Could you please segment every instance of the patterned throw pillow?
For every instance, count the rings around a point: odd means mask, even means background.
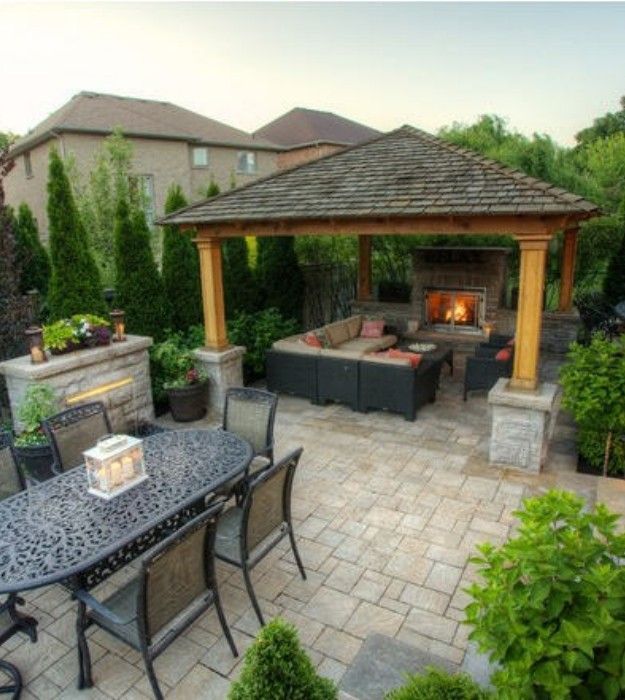
[[[421,354],[393,349],[388,350],[388,356],[395,359],[404,359],[409,360],[412,368],[417,368],[422,360],[422,356]]]
[[[322,344],[320,340],[315,333],[311,332],[307,332],[304,336],[302,340],[306,344],[312,347],[319,348],[323,348]]]
[[[498,351],[496,355],[495,354],[495,359],[499,361],[506,362],[510,360],[511,356],[511,348],[506,347]]]
[[[364,320],[362,323],[362,329],[361,327],[360,337],[367,338],[380,338],[383,336],[385,323],[384,320]]]

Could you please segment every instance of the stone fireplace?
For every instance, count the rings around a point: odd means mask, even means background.
[[[481,334],[485,323],[495,323],[498,310],[504,305],[508,249],[504,248],[433,247],[418,247],[413,252],[413,283],[411,301],[413,319],[418,321],[421,328],[444,332]]]

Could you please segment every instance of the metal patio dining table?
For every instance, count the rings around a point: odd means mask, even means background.
[[[143,440],[145,466],[149,478],[109,501],[89,493],[85,468],[80,466],[0,502],[0,593],[24,591],[55,583],[62,583],[69,587],[93,587],[178,528],[203,508],[206,496],[234,478],[243,474],[252,459],[252,447],[236,435],[220,430],[190,430],[165,431]]]

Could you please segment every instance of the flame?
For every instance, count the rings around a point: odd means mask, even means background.
[[[451,321],[453,312],[454,322],[467,322],[469,319],[469,309],[464,301],[460,300],[459,301],[455,301],[453,311],[452,313],[452,309],[447,309],[445,316],[445,321],[447,322]]]

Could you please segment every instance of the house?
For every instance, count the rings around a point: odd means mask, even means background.
[[[211,178],[223,189],[229,189],[233,181],[239,186],[276,170],[279,147],[263,139],[171,103],[90,92],[80,92],[16,143],[12,149],[16,165],[5,181],[6,201],[15,207],[24,201],[30,206],[38,220],[43,239],[47,238],[47,195],[48,151],[54,144],[63,156],[73,155],[78,170],[83,176],[90,172],[103,140],[118,126],[133,145],[133,169],[140,176],[148,205],[148,217],[152,219],[162,215],[167,192],[173,181],[179,183],[190,201],[202,199]]]
[[[283,169],[295,166],[341,150],[347,146],[358,144],[380,135],[380,131],[330,112],[302,108],[298,106],[254,132],[254,137],[265,139],[282,147],[284,150],[278,153],[278,168]]]

